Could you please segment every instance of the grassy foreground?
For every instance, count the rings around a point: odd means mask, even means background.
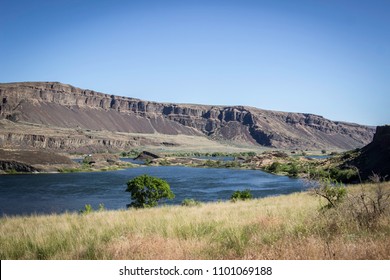
[[[87,215],[71,214],[23,217],[4,217],[0,219],[0,259],[228,259],[390,259],[390,213],[382,215],[372,223],[361,223],[349,209],[347,202],[336,209],[319,210],[326,202],[306,192],[233,203],[228,202],[204,204],[192,207],[172,206],[137,210],[93,212]],[[362,190],[374,192],[378,185],[350,186],[347,193],[358,193]],[[386,191],[390,191],[390,183],[382,183],[381,187]]]

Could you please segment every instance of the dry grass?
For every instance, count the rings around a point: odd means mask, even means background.
[[[0,219],[0,259],[6,259],[390,259],[390,214],[382,215],[374,227],[363,227],[351,217],[350,212],[343,207],[326,211],[319,210],[323,202],[308,193],[295,193],[295,194],[234,203],[229,202],[206,204],[194,207],[171,206],[152,209],[95,212],[87,215],[72,214],[23,217],[5,217]],[[351,187],[350,193],[358,193],[361,187]],[[390,184],[386,183],[381,185],[385,190],[390,191]],[[365,185],[364,190],[374,189],[376,185]]]

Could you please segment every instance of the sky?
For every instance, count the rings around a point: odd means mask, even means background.
[[[369,0],[365,1],[329,0],[235,0],[187,0],[142,0],[102,0],[0,0],[0,82],[45,81],[56,81],[83,88],[121,96],[125,96],[160,102],[218,105],[241,105],[270,110],[318,114],[332,120],[352,122],[369,125],[390,124],[390,1]]]

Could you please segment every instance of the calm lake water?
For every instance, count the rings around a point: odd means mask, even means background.
[[[142,167],[110,172],[50,174],[8,175],[0,176],[0,215],[15,215],[39,213],[62,213],[68,211],[78,211],[84,208],[84,204],[91,204],[96,210],[99,204],[103,203],[106,209],[125,209],[130,200],[130,193],[125,192],[127,181],[141,174],[147,174],[161,178],[168,182],[176,196],[174,200],[164,202],[168,204],[180,204],[183,199],[190,198],[205,202],[229,199],[234,191],[239,190],[250,189],[254,197],[261,197],[291,193],[304,190],[304,185],[301,180],[269,174],[258,170],[222,169],[210,168],[197,168],[172,166]]]

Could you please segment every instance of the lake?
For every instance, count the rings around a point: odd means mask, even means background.
[[[249,170],[214,168],[200,168],[177,166],[168,166],[148,167],[141,167],[109,172],[77,173],[6,175],[0,176],[0,215],[22,215],[50,213],[62,213],[68,211],[79,211],[87,204],[91,204],[96,210],[99,204],[103,203],[106,209],[125,209],[130,200],[130,193],[125,192],[127,181],[141,174],[146,174],[161,178],[167,181],[176,196],[174,200],[165,202],[169,204],[179,204],[186,198],[192,198],[204,202],[223,200],[228,200],[234,191],[239,190],[250,189],[254,197],[261,197],[291,193],[304,190],[305,186],[301,180],[269,174],[258,170]]]

